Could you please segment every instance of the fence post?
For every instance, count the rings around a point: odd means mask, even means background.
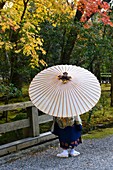
[[[30,131],[32,136],[35,137],[39,135],[40,133],[39,127],[38,114],[38,109],[34,106],[30,107],[28,109],[28,115],[30,119]]]

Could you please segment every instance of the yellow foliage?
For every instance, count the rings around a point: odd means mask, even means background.
[[[15,50],[15,53],[18,53],[23,52],[23,54],[28,56],[32,56],[31,66],[35,65],[34,64],[38,65],[38,61],[37,50],[43,51],[41,52],[45,56],[46,52],[43,48],[43,42],[42,38],[38,36],[38,32],[39,32],[41,28],[37,25],[42,22],[46,20],[48,20],[55,28],[57,25],[61,25],[65,24],[67,26],[68,21],[73,18],[75,14],[75,10],[72,10],[71,5],[67,4],[66,0],[29,0],[27,4],[27,1],[19,0],[13,0],[11,1],[7,0],[7,3],[5,4],[3,9],[1,9],[0,22],[1,32],[3,33],[0,44],[0,49],[4,45],[6,50],[14,50],[14,46],[18,46],[18,50]],[[12,32],[18,33],[17,34],[17,39],[12,44],[11,38]],[[39,61],[43,64],[45,64],[43,60]],[[26,7],[24,3],[24,1],[26,3]],[[77,0],[75,0],[76,4]]]
[[[19,39],[21,40],[20,41],[23,43],[27,42],[26,41],[24,37],[23,37]]]
[[[8,51],[12,49],[13,49],[13,44],[12,43],[8,41],[8,42],[5,43],[5,47],[6,51]]]
[[[35,29],[35,26],[29,22],[27,21],[24,25],[23,29],[27,30],[31,28]]]
[[[0,47],[1,49],[4,44],[4,42],[0,42]]]
[[[47,54],[46,53],[46,52],[42,47],[38,48],[41,50],[43,55]]]
[[[1,24],[0,22],[1,28],[1,29],[3,32],[7,31],[5,30],[10,28],[10,26],[2,23]]]
[[[39,66],[38,62],[39,60],[38,55],[34,56],[33,57],[31,60],[31,63],[30,64],[31,68],[35,68],[37,66],[38,67]]]
[[[15,53],[20,53],[22,49],[18,49],[20,50],[15,50]]]
[[[48,66],[46,62],[42,59],[38,61],[40,62],[38,63],[40,63],[44,66]]]

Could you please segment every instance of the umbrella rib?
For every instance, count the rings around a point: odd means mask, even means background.
[[[75,102],[74,101],[76,101],[77,105],[79,106],[78,103],[75,98],[73,94],[72,91],[70,91],[70,96],[71,96],[71,98],[70,98],[76,111],[76,114],[77,114],[77,110],[75,105]],[[73,100],[75,100],[73,101]],[[73,97],[72,97],[73,96]],[[71,103],[71,102],[70,103]],[[80,109],[79,110],[80,110]]]
[[[58,106],[57,117],[59,117],[58,112],[59,114],[60,105],[60,101],[61,99],[59,94],[58,99],[59,99],[58,102]],[[60,93],[61,93],[61,92],[60,91]]]
[[[60,117],[63,117],[64,109],[64,93],[62,91],[62,99],[63,97],[62,106],[62,116]]]
[[[43,87],[42,84],[38,84],[36,88],[34,89],[33,90],[31,85],[30,90],[30,94],[31,94],[37,91],[37,87],[38,89],[38,91],[42,91],[42,88],[44,89],[48,87],[50,88],[49,84],[47,87],[47,84],[43,84]],[[42,93],[43,93],[44,92],[42,92]]]
[[[55,93],[54,88],[53,86],[51,90],[51,86],[49,89],[50,89],[46,94],[45,99],[48,94],[49,94],[48,98],[50,95],[52,99],[51,93],[49,93],[54,91]],[[60,90],[56,88],[59,87],[58,83],[55,89],[57,89],[57,91]],[[43,101],[44,99],[40,101],[41,102],[37,104],[40,105]],[[45,94],[38,99],[41,100],[39,99],[45,95]],[[43,103],[47,102],[48,97],[45,102]],[[46,109],[47,108],[43,109],[45,112]],[[55,109],[57,107],[55,104]],[[36,100],[35,104],[37,102]],[[37,98],[36,96],[35,98]],[[46,92],[46,89],[45,90]],[[56,93],[57,93],[57,92],[56,91]],[[54,94],[54,93],[53,92],[53,94]],[[59,94],[59,96],[60,96],[60,95]],[[49,110],[50,112],[50,109]]]
[[[83,87],[81,87],[81,88],[83,92],[87,92],[87,94],[84,95],[88,96],[92,101],[95,101],[90,96],[94,97],[97,100],[96,96],[97,96],[97,93],[95,94],[95,93],[93,93],[93,91],[90,91],[90,89],[87,89],[87,90],[86,89],[83,89]],[[92,93],[89,93],[89,91]],[[89,95],[91,95],[89,96]]]
[[[58,101],[59,91],[60,90],[56,89],[58,91],[54,91],[56,92],[52,95],[51,96],[50,100],[52,97],[53,101],[50,107],[48,112],[51,112],[52,107],[55,101],[54,101],[56,97],[56,101],[57,99]],[[53,110],[55,110],[55,109],[57,105],[55,105]],[[54,115],[54,113],[51,114]],[[56,93],[56,94],[55,95],[55,93]],[[45,109],[46,109],[46,108],[45,107]]]
[[[45,96],[46,89],[47,88],[43,89],[43,91],[39,91],[42,93],[38,93],[38,96],[37,95],[37,93],[35,96],[34,92],[35,92],[34,90],[32,94],[32,90],[30,93],[31,98],[33,94],[33,96],[34,96],[33,100],[37,99],[35,98],[39,97],[40,94],[40,98],[39,99],[44,96],[41,95],[44,94]]]
[[[43,91],[39,94],[38,95],[40,95],[40,97],[38,96],[36,95],[38,94],[34,95],[36,96],[34,99],[34,100],[38,97],[39,97],[38,101],[39,100],[41,100],[39,99],[45,96],[45,98],[48,94],[50,94],[51,91],[54,90],[54,87],[52,87],[48,86],[48,87],[49,87],[47,92],[47,87],[46,85],[45,87],[44,85],[45,90],[43,89],[45,91]],[[40,101],[41,103],[44,99],[41,101]],[[45,95],[46,93],[46,96]],[[36,103],[36,102],[35,101],[35,103]],[[39,102],[39,104],[40,104],[40,103]]]
[[[89,107],[86,102],[83,100],[83,96],[88,101],[88,103],[90,103],[91,106],[92,106],[92,103],[89,101],[92,100],[94,104],[96,102],[90,98],[91,97],[86,94],[85,96],[84,94],[80,95],[81,94],[81,91],[77,88],[77,90],[75,90],[75,88],[73,88],[75,92],[76,91],[77,95],[81,96],[82,101],[84,102],[88,109]],[[84,108],[83,104],[80,102],[85,110],[87,110]],[[88,97],[90,100],[88,100],[86,96],[88,96]],[[81,100],[79,99],[79,101]],[[79,92],[79,95],[78,92]],[[75,86],[74,86],[75,87]]]
[[[89,85],[89,83],[87,84],[88,83],[84,83],[84,87],[88,88],[88,90],[91,89],[93,91],[91,92],[96,92],[97,93],[100,88],[98,84],[98,87],[96,83],[96,87],[94,88],[93,88],[95,86],[95,83],[93,83],[93,87],[92,86],[92,84]]]
[[[88,98],[90,98],[94,103],[94,101],[89,95],[93,94],[93,90],[90,94],[89,91],[89,89],[86,91],[85,88],[84,88],[81,86],[77,86],[76,87],[80,93],[80,90],[78,89],[82,89],[83,91],[83,92],[87,92],[88,93],[84,95],[88,96]],[[75,87],[75,85],[76,84],[72,83],[74,87]],[[96,100],[98,99],[93,96]],[[95,97],[97,95],[96,93]]]
[[[77,96],[77,98],[79,102],[82,106],[85,111],[86,111],[85,107],[84,107],[79,98],[80,98],[79,92],[78,94],[78,91],[74,88],[76,87],[73,87],[73,91],[75,91],[75,95],[76,93],[78,97],[79,96],[78,98]],[[81,113],[82,113],[81,109],[74,95],[73,96],[76,102]],[[82,100],[88,108],[89,108],[87,104],[83,99],[81,95]]]
[[[67,96],[69,103],[68,103],[66,99],[66,109],[67,111],[69,106],[71,106],[71,104],[68,92],[67,91]],[[72,117],[72,108],[70,107],[71,115]],[[69,116],[69,113],[68,114]],[[68,117],[68,116],[67,115],[67,117]]]
[[[29,95],[31,99],[31,100],[38,109],[48,114],[59,117],[72,117],[78,114],[80,114],[84,113],[88,111],[96,104],[99,99],[101,92],[100,85],[98,81],[94,75],[87,70],[83,68],[77,66],[67,65],[58,65],[46,69],[37,74],[32,81],[29,88]],[[66,82],[64,85],[58,78],[58,76],[64,74],[62,73],[67,72],[70,77],[71,75],[71,80]]]
[[[55,74],[55,76],[58,71],[59,73],[59,70],[55,71],[57,70],[54,68],[48,68],[44,70],[43,70],[39,73],[36,75],[36,77],[39,76],[41,77],[39,78],[43,77],[47,77],[48,74],[49,76],[49,77]]]
[[[33,85],[31,83],[30,88],[29,88],[30,90],[29,90],[31,94],[31,88],[33,93],[36,90],[37,91],[37,89],[42,91],[42,88],[47,88],[48,87],[50,88],[50,84],[47,83],[47,81],[44,84],[41,82],[41,83],[39,82],[39,83],[38,82],[36,88],[34,88],[32,89]],[[51,84],[52,87],[54,84],[56,85],[58,82],[57,81],[54,81],[54,83]],[[35,81],[35,80],[34,80]],[[43,84],[43,85],[42,85]]]
[[[63,93],[63,100],[62,113],[62,118],[64,114],[65,115],[67,115],[63,117],[68,117],[67,106],[67,96],[66,98],[65,93],[67,95],[66,91],[61,92]],[[65,112],[66,112],[66,113],[65,114]]]
[[[73,97],[76,102],[80,112],[82,114],[81,108],[80,107],[78,103],[79,100],[79,103],[81,103],[78,97],[78,101],[76,99],[74,95],[73,94],[72,92]]]
[[[52,107],[55,101],[55,98],[58,102],[59,93],[56,92],[56,95],[54,95],[53,101],[51,105],[51,107],[50,107],[48,112],[50,113],[52,109]],[[52,110],[52,114],[54,117],[55,114]],[[54,111],[57,105],[55,105],[53,109]],[[58,111],[57,110],[57,112],[58,112]]]
[[[58,66],[54,66],[54,68],[50,67],[52,68],[48,68],[48,71],[52,72],[50,71],[54,72],[51,74],[55,73],[56,77],[57,76],[62,73],[62,71]]]

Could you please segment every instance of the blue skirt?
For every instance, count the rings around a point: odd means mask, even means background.
[[[53,134],[57,135],[59,137],[60,147],[64,149],[68,149],[68,148],[76,146],[81,143],[82,143],[81,139],[82,125],[78,125],[74,124],[73,126],[68,126],[63,129],[62,129],[58,126],[57,122],[55,122],[54,129],[54,130]]]

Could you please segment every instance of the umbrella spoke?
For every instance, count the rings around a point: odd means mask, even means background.
[[[90,95],[88,91],[87,90],[85,94],[85,91],[81,90],[83,89],[79,87],[74,88],[73,86],[73,90],[77,96],[76,95],[77,100],[78,98],[79,100],[81,104],[80,105],[82,109],[82,106],[85,112],[86,112],[91,108],[89,107],[93,107],[95,105],[95,101],[92,97],[91,99],[91,93]],[[83,112],[82,110],[81,113]]]
[[[57,65],[59,66],[54,66],[46,69],[37,74],[32,81],[29,88],[29,93],[31,100],[36,107],[40,110],[47,114],[52,115],[58,117],[71,117],[82,114],[88,111],[93,107],[95,106],[99,99],[101,94],[101,90],[100,85],[97,79],[92,73],[85,69],[77,66],[67,65]]]

